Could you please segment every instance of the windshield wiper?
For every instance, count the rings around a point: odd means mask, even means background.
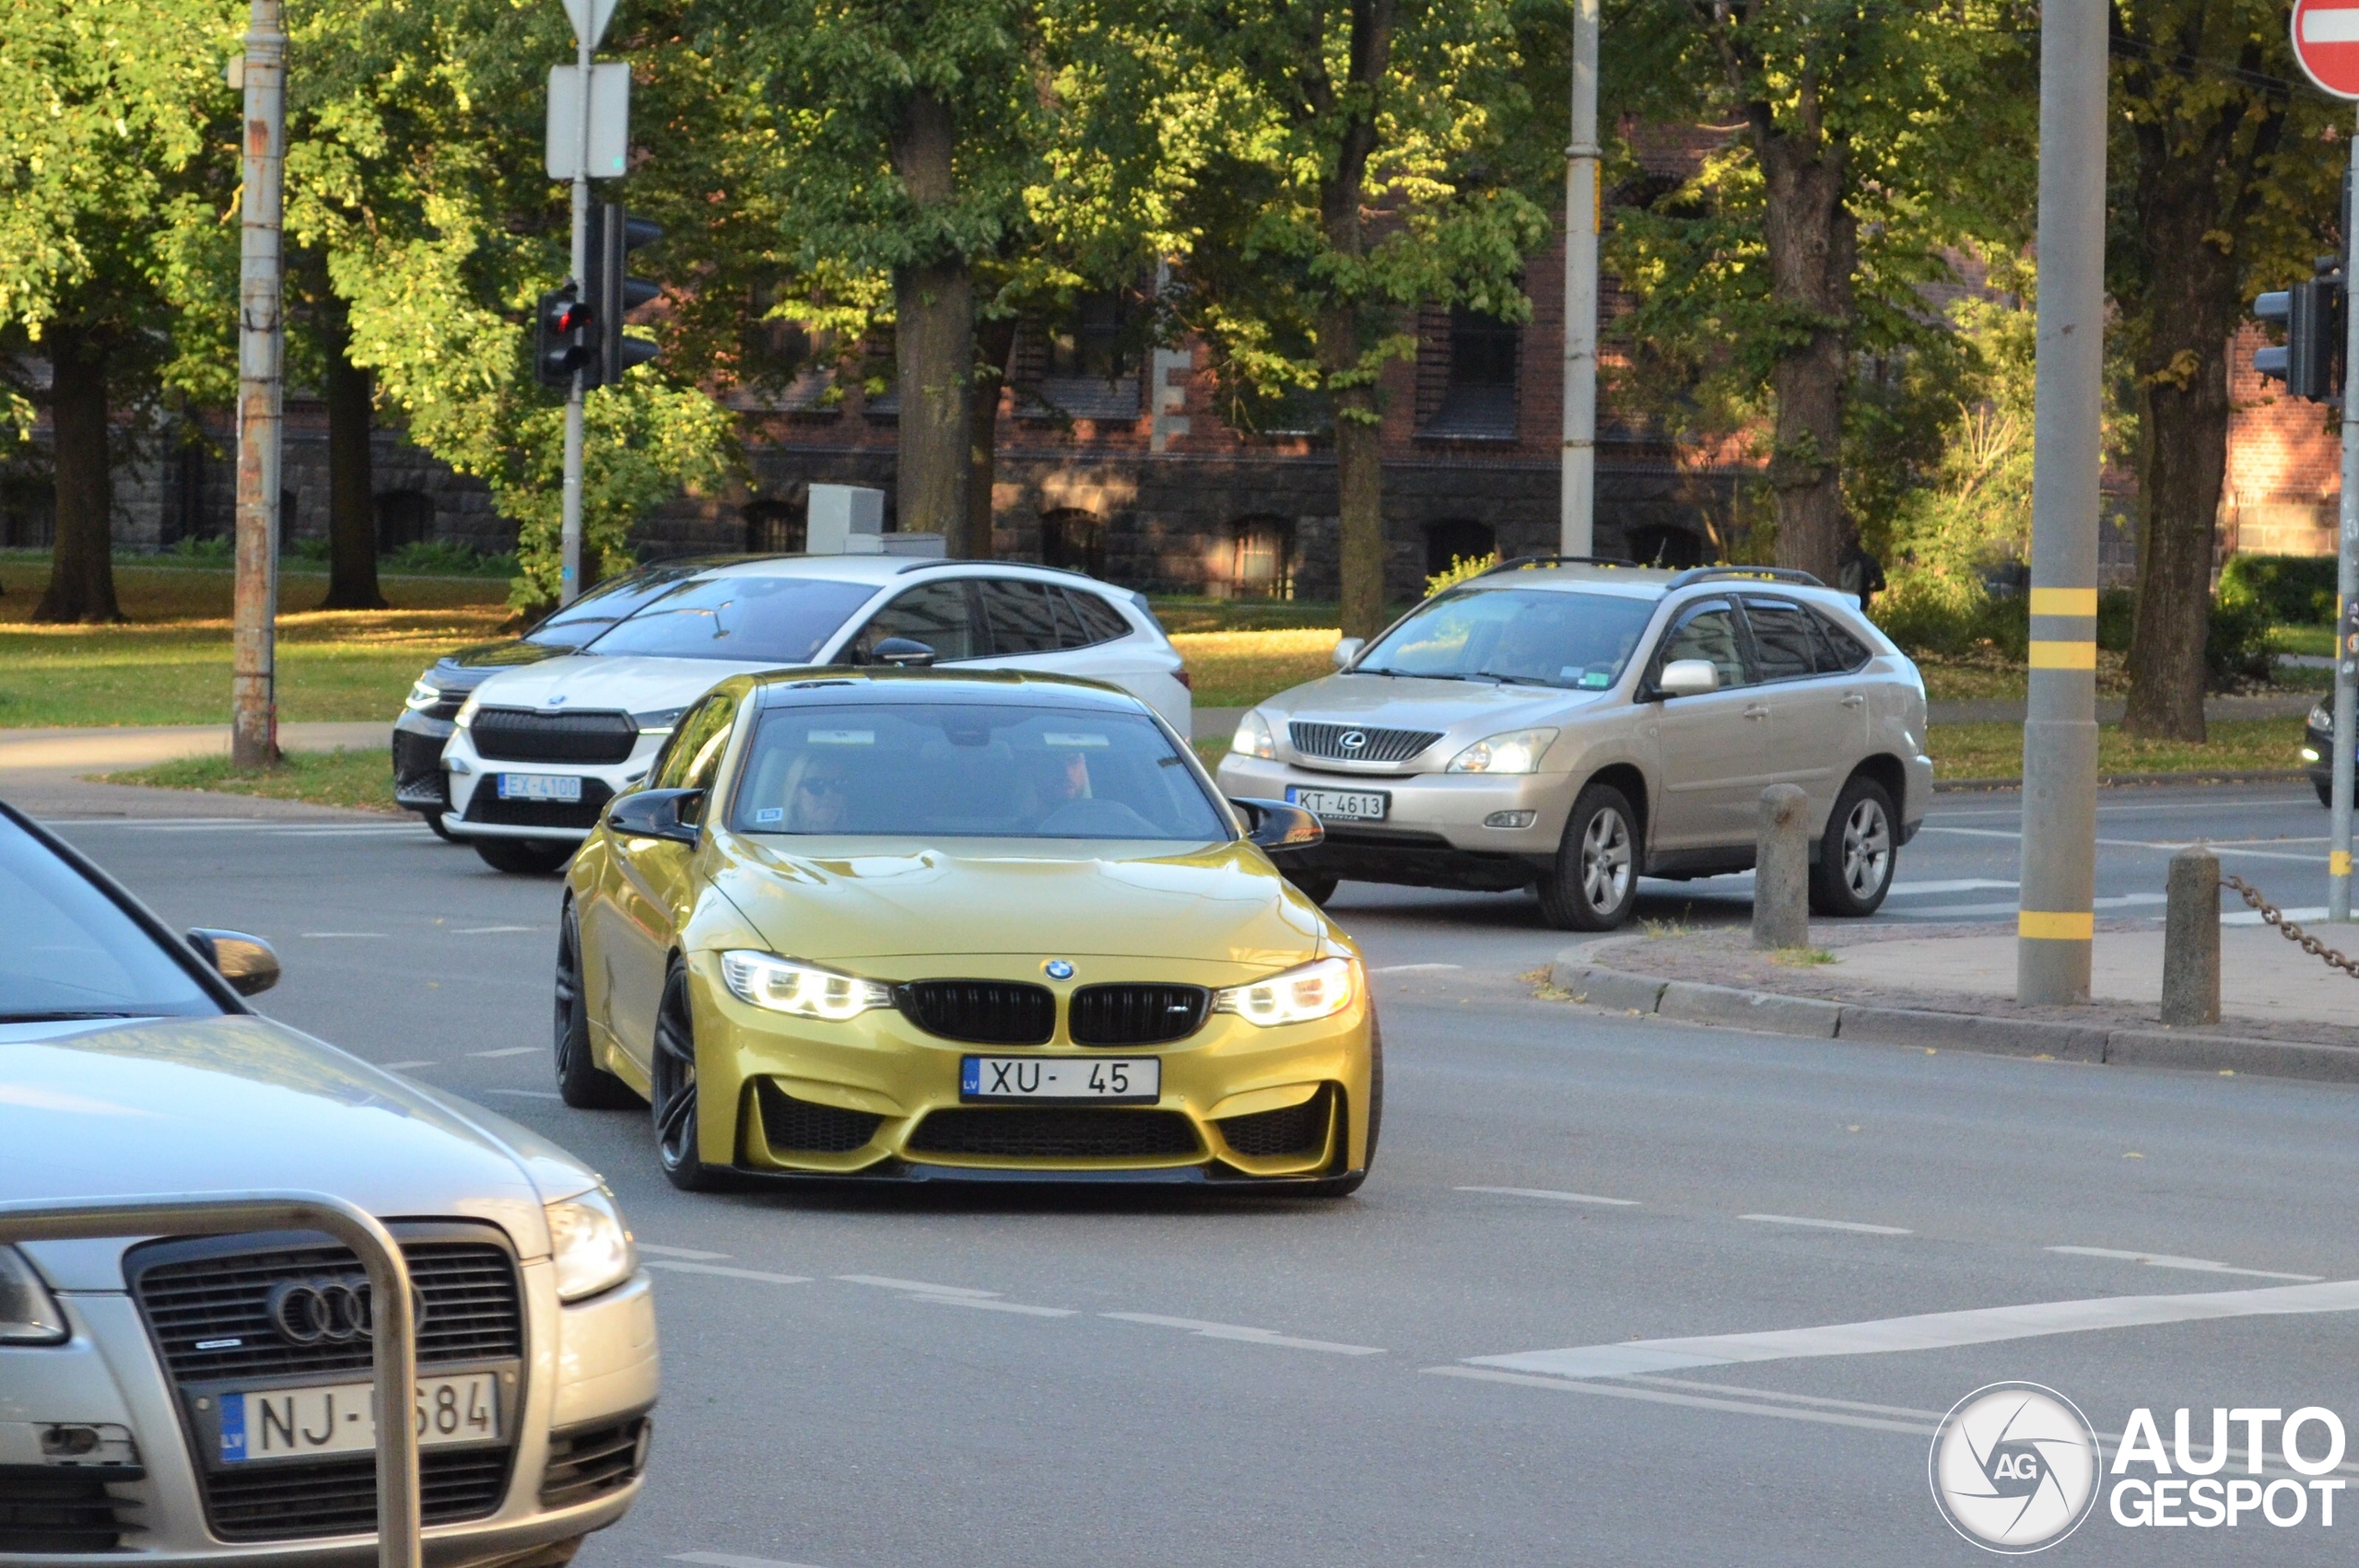
[[[1542,678],[1501,673],[1485,671],[1480,673],[1499,683],[1524,685],[1550,686],[1555,684]]]
[[[0,1012],[0,1024],[80,1021],[85,1020],[152,1016],[149,1012],[111,1010],[46,1010]]]

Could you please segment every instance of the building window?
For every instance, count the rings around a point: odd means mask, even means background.
[[[54,491],[51,481],[27,476],[11,475],[0,481],[0,544],[9,548],[52,548],[54,537]]]
[[[1085,572],[1094,577],[1102,577],[1105,566],[1105,532],[1103,523],[1092,512],[1078,509],[1061,509],[1041,515],[1041,561],[1048,566]]]
[[[760,499],[749,503],[740,511],[745,526],[745,549],[751,554],[799,554],[806,548],[808,511],[779,499]]]
[[[1513,440],[1516,437],[1516,396],[1520,331],[1516,324],[1489,314],[1457,306],[1451,310],[1449,324],[1449,363],[1446,390],[1439,407],[1419,434],[1435,439]]]
[[[1294,563],[1294,524],[1288,520],[1273,517],[1257,517],[1241,520],[1231,527],[1226,580],[1219,585],[1228,597],[1286,599],[1292,598],[1292,569]]]
[[[1665,525],[1634,528],[1625,533],[1625,554],[1642,566],[1684,568],[1708,564],[1711,553],[1705,540],[1696,533],[1685,529]]]
[[[409,545],[428,543],[433,532],[434,509],[430,497],[416,489],[400,489],[379,493],[374,499],[378,543],[381,553],[392,553]]]
[[[1018,409],[1033,417],[1134,422],[1141,415],[1142,380],[1136,312],[1130,293],[1120,290],[1086,292],[1062,317],[1025,322],[1012,370],[1018,386]]]
[[[1431,524],[1426,532],[1426,569],[1428,577],[1449,571],[1457,560],[1483,560],[1496,554],[1496,534],[1490,526],[1472,520],[1450,520]]]

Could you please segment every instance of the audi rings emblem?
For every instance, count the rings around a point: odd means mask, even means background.
[[[367,1341],[371,1337],[370,1286],[366,1275],[353,1274],[283,1281],[273,1287],[266,1300],[266,1312],[274,1330],[284,1342],[297,1346]],[[422,1299],[416,1302],[415,1317],[422,1324],[424,1314]]]
[[[1337,744],[1342,750],[1356,752],[1365,748],[1367,743],[1367,738],[1364,731],[1357,730],[1350,730],[1338,736]]]

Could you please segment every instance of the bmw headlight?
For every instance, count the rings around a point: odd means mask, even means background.
[[[1258,710],[1249,709],[1239,720],[1231,742],[1232,752],[1266,760],[1274,757],[1274,741],[1270,725]]]
[[[1540,728],[1493,735],[1468,747],[1452,759],[1446,770],[1452,773],[1532,774],[1559,732],[1555,728]]]
[[[471,693],[459,709],[453,720],[454,724],[461,729],[469,727],[480,706],[479,695]]]
[[[637,1270],[638,1262],[631,1235],[610,1192],[603,1187],[546,1207],[557,1293],[561,1301],[574,1301],[594,1295],[625,1281]]]
[[[0,1246],[0,1344],[59,1344],[70,1338],[64,1314],[45,1284],[20,1252],[9,1246]]]
[[[1349,957],[1330,957],[1293,968],[1252,984],[1224,989],[1215,994],[1213,1012],[1234,1013],[1257,1025],[1266,1026],[1309,1022],[1333,1015],[1349,1006],[1358,987],[1357,965]]]
[[[2308,714],[2306,720],[2307,727],[2330,735],[2333,729],[2333,712],[2329,705],[2321,703],[2314,706]]]
[[[757,952],[739,950],[722,953],[721,960],[724,981],[734,994],[747,1004],[793,1015],[834,1021],[847,1020],[873,1009],[893,1007],[893,996],[889,986]]]
[[[405,706],[412,710],[423,710],[438,705],[443,698],[443,693],[423,678],[415,683],[405,701]]]

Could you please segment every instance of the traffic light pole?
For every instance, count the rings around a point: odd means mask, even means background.
[[[560,606],[571,604],[581,590],[584,430],[584,374],[577,368],[568,395],[565,416],[562,493]],[[580,143],[571,189],[571,272],[578,290],[587,286],[589,252],[591,100],[594,38],[587,29],[576,29],[581,87]]]
[[[2359,719],[2359,700],[2354,700],[2355,680],[2359,680],[2359,646],[2353,639],[2359,629],[2359,298],[2346,291],[2343,399],[2341,435],[2341,480],[2337,637],[2332,729],[2329,919],[2347,923],[2352,919],[2352,865],[2354,787],[2354,720]],[[2344,274],[2347,291],[2359,281],[2353,265],[2359,261],[2354,225],[2359,223],[2359,138],[2353,142],[2351,174],[2345,181]]]
[[[2025,1005],[2086,1003],[2091,982],[2097,729],[2094,710],[2104,294],[2107,9],[2105,0],[2048,0],[2041,36],[2034,485],[2028,698],[2025,735],[2017,1000]]]
[[[283,385],[282,235],[285,39],[279,0],[252,0],[242,65],[244,98],[238,344],[239,375],[233,604],[233,709],[230,750],[233,766],[246,771],[276,764],[275,623],[278,538],[281,531],[281,430]]]

